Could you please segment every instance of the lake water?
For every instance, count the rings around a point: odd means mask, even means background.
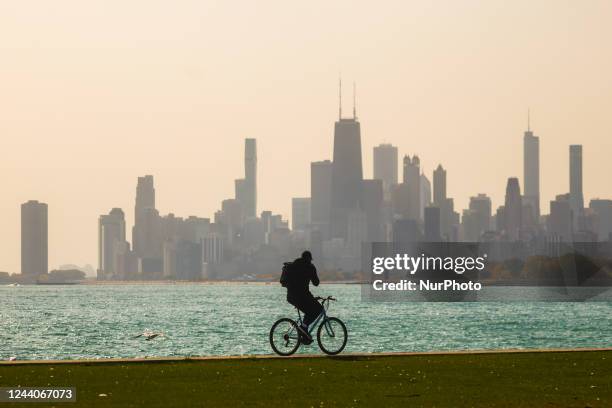
[[[295,316],[295,310],[285,302],[285,290],[277,285],[164,285],[97,285],[0,287],[0,359],[52,359],[163,356],[269,354],[268,331],[274,321],[283,316]],[[323,285],[314,290],[315,295],[334,295],[339,301],[332,304],[329,314],[344,320],[350,332],[346,352],[417,351],[518,348],[612,347],[612,302],[520,302],[446,303],[362,302],[360,285]],[[165,334],[150,341],[133,337],[147,329]],[[303,348],[301,352],[320,352],[315,344]]]

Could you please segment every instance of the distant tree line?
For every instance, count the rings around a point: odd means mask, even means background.
[[[581,254],[566,254],[559,257],[537,256],[530,257],[525,260],[517,259],[511,259],[500,262],[490,262],[486,271],[481,272],[480,279],[485,282],[491,283],[502,282],[508,284],[514,283],[519,284],[527,284],[539,286],[612,286],[612,260],[589,257]]]
[[[58,270],[51,270],[48,274],[44,274],[37,276],[26,276],[19,274],[10,274],[7,272],[0,272],[0,283],[4,283],[8,284],[15,283],[23,284],[44,283],[74,283],[85,279],[86,275],[82,270],[74,269]]]

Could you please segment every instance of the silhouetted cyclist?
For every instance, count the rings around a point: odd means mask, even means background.
[[[314,286],[318,286],[320,282],[315,267],[312,263],[312,255],[310,251],[304,251],[301,256],[291,263],[285,263],[280,282],[283,286],[287,288],[287,301],[305,314],[302,323],[298,328],[303,340],[304,345],[312,343],[312,338],[308,332],[309,325],[314,322],[322,311],[322,306],[309,291],[309,283],[312,282]]]

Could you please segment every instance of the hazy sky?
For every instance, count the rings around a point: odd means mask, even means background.
[[[388,141],[398,146],[401,154],[418,154],[427,176],[439,162],[448,170],[448,194],[455,198],[456,207],[465,208],[469,197],[483,191],[492,196],[494,208],[500,205],[508,176],[522,177],[522,134],[525,129],[527,107],[532,107],[532,126],[541,143],[542,210],[547,213],[550,198],[568,191],[568,144],[583,143],[585,202],[594,197],[611,197],[612,149],[612,1],[465,1],[251,1],[143,1],[22,0],[0,2],[0,186],[2,193],[0,201],[0,270],[19,272],[20,203],[33,198],[49,203],[49,268],[65,263],[97,265],[97,218],[112,207],[123,207],[131,230],[136,181],[138,175],[154,174],[160,212],[211,217],[222,199],[233,196],[233,180],[243,175],[243,138],[254,137],[258,140],[259,174],[259,208],[290,215],[290,197],[309,195],[309,162],[331,158],[333,123],[337,116],[337,79],[340,71],[346,83],[344,112],[351,112],[350,82],[357,81],[365,176],[372,175],[372,146]]]

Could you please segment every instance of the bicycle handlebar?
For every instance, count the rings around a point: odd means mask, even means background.
[[[329,296],[325,298],[323,297],[318,296],[314,298],[317,300],[330,301],[337,301],[337,299],[336,299],[331,296]]]

